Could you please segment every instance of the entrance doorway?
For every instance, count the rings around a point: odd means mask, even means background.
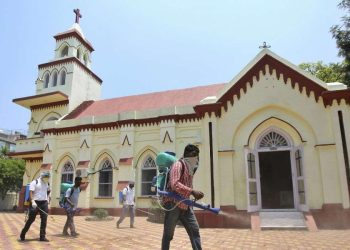
[[[294,201],[293,186],[291,165],[290,152],[289,150],[287,151],[279,151],[259,152],[260,181],[261,189],[261,195],[262,209],[291,209],[295,208]]]

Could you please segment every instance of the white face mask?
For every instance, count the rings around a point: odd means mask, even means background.
[[[195,171],[198,167],[199,160],[198,156],[194,157],[188,157],[184,158],[184,160],[186,163],[189,169],[189,173],[192,177],[193,176]]]
[[[49,181],[49,178],[42,178],[42,180],[46,185]]]

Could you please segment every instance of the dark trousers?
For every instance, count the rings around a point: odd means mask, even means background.
[[[37,213],[38,213],[39,211],[41,220],[40,229],[40,239],[44,239],[46,235],[47,216],[48,215],[44,213],[48,213],[48,202],[46,201],[36,201],[38,208],[34,209],[31,206],[29,209],[29,214],[28,219],[23,229],[22,228],[21,236],[23,236],[24,237],[33,222],[35,221]]]
[[[180,220],[185,228],[190,239],[192,245],[192,249],[197,250],[201,250],[201,241],[199,231],[199,226],[193,211],[191,207],[186,210],[182,210],[177,207],[170,211],[166,211],[165,213],[164,226],[162,242],[162,250],[168,250],[170,247],[170,242],[173,238],[174,232],[178,221]],[[166,208],[169,209],[175,205],[170,203],[165,205]]]

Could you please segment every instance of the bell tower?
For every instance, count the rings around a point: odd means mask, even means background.
[[[90,42],[86,39],[79,24],[80,19],[82,16],[79,9],[74,9],[75,21],[71,28],[64,32],[56,34],[54,37],[56,42],[53,59],[47,62],[38,65],[38,77],[35,82],[36,86],[36,95],[14,99],[13,102],[31,110],[31,117],[28,123],[29,126],[28,137],[35,136],[40,136],[40,132],[45,121],[56,120],[64,116],[73,110],[83,102],[90,100],[100,100],[102,80],[92,71],[92,64],[91,55],[94,49]]]

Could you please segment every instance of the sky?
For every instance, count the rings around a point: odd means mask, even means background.
[[[0,0],[0,46],[1,50],[0,71],[2,78],[0,82],[0,129],[17,130],[24,132],[28,129],[27,123],[30,119],[30,111],[12,102],[12,99],[35,95],[35,81],[38,76],[38,65],[54,59],[55,40],[53,36],[70,28],[76,19],[72,9],[79,8],[82,14],[80,25],[86,38],[90,41],[95,50],[92,54],[92,71],[102,79],[102,99],[219,83],[228,82],[244,68],[260,51],[259,47],[265,41],[271,46],[270,50],[296,65],[305,62],[322,61],[326,63],[342,61],[337,55],[336,43],[329,30],[332,25],[341,24],[341,17],[346,14],[336,6],[338,1],[330,0],[176,0],[103,0],[96,1],[80,0],[62,0],[58,1],[36,0]]]

